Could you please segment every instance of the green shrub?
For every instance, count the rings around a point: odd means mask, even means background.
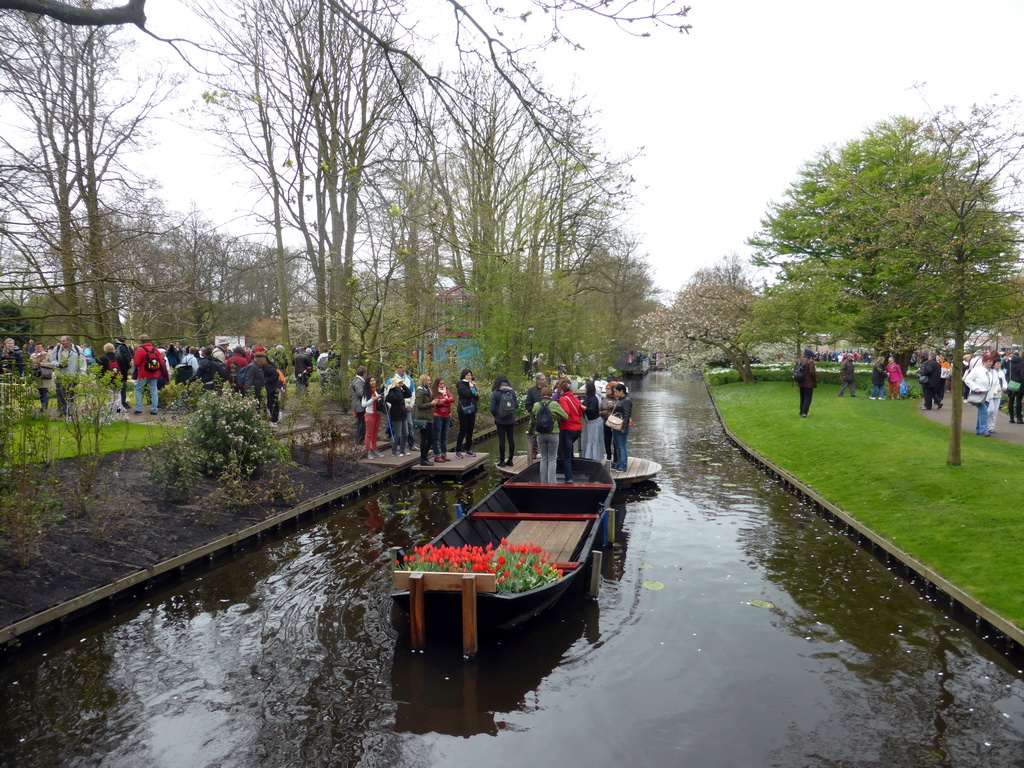
[[[154,453],[153,479],[160,484],[168,500],[179,501],[187,499],[193,484],[200,474],[219,476],[229,467],[247,476],[273,457],[285,457],[286,450],[276,442],[269,427],[262,407],[253,399],[231,394],[221,396],[206,392],[199,399],[194,413],[187,417],[184,427],[175,434],[168,434]]]
[[[166,500],[178,503],[186,501],[190,498],[196,482],[201,475],[198,465],[197,453],[187,439],[184,430],[172,430],[165,434],[159,445],[150,451],[151,466],[150,477],[161,490],[162,495]]]
[[[10,375],[0,376],[0,546],[8,550],[21,567],[27,567],[47,532],[61,520],[59,508],[60,489],[50,464],[54,457],[56,446],[47,416],[36,414],[38,399],[34,380]]]
[[[187,420],[184,430],[184,441],[196,455],[197,466],[201,472],[218,476],[224,468],[234,462],[244,473],[251,473],[272,458],[283,454],[268,425],[263,409],[255,399],[232,394],[221,396],[206,394],[200,399],[195,412]]]

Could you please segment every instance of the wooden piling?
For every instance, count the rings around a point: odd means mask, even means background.
[[[465,574],[462,578],[462,620],[463,642],[463,655],[472,656],[476,654],[478,650],[477,594],[477,587],[475,574]]]
[[[409,585],[411,644],[412,650],[422,650],[425,645],[425,613],[423,572],[412,572],[409,577]]]
[[[602,575],[602,564],[603,556],[602,552],[596,550],[591,553],[591,565],[589,591],[591,597],[598,598],[599,594]]]

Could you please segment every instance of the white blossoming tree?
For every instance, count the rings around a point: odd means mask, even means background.
[[[676,295],[671,305],[642,318],[642,328],[652,339],[652,346],[666,351],[674,361],[676,367],[699,368],[712,361],[727,358],[739,373],[743,381],[749,383],[754,381],[751,363],[766,340],[754,310],[757,303],[762,300],[763,289],[757,285],[750,266],[735,253],[724,257],[712,266],[699,270]]]

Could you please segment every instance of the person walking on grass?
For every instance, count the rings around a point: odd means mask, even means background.
[[[846,354],[840,366],[840,378],[841,384],[838,397],[843,397],[845,391],[848,389],[851,397],[856,397],[855,391],[856,387],[854,362],[852,354]]]
[[[807,347],[799,359],[794,369],[794,378],[799,389],[800,397],[800,409],[799,413],[801,418],[807,418],[813,395],[813,390],[817,387],[818,383],[814,361],[814,353]],[[622,459],[618,458],[619,463],[622,464]]]

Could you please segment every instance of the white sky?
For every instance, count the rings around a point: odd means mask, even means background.
[[[925,95],[932,108],[1007,100],[1021,92],[1021,51],[1024,38],[1024,0],[862,0],[856,3],[813,0],[692,0],[690,35],[665,32],[640,40],[604,26],[581,28],[585,52],[551,51],[541,63],[545,79],[590,96],[608,149],[614,154],[645,150],[632,169],[637,180],[636,214],[631,225],[643,238],[661,288],[676,291],[695,270],[732,251],[749,253],[744,241],[756,231],[769,202],[780,198],[801,165],[827,144],[852,140],[871,124],[897,114],[922,115],[928,107],[913,86],[926,83]],[[218,224],[237,216],[240,178],[221,164],[208,136],[189,127],[165,123],[157,132],[163,142],[150,157],[152,174],[164,185],[163,195],[173,207],[185,210],[192,200]],[[161,34],[157,5],[165,0],[150,0],[151,27]]]

